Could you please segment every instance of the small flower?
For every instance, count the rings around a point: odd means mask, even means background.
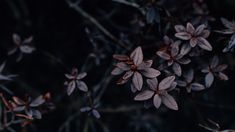
[[[205,67],[205,68],[201,70],[203,73],[207,73],[205,77],[205,83],[206,87],[210,87],[212,84],[214,80],[214,78],[215,76],[219,78],[221,80],[228,80],[228,76],[222,72],[227,68],[227,65],[225,64],[219,64],[219,60],[218,56],[214,56],[211,60],[209,65]]]
[[[200,25],[195,29],[191,23],[187,23],[187,26],[185,27],[181,25],[177,25],[176,24],[175,29],[177,33],[174,35],[178,38],[184,40],[189,40],[189,42],[190,46],[186,48],[190,48],[193,47],[198,46],[203,49],[208,51],[212,51],[212,47],[208,41],[205,39],[209,37],[210,32],[209,30],[205,30],[205,26],[204,24]]]
[[[201,84],[193,81],[194,79],[194,73],[193,69],[190,69],[189,71],[183,74],[184,80],[177,80],[177,84],[178,86],[186,88],[186,89],[189,94],[192,90],[195,91],[200,91],[204,89],[205,89],[204,85]]]
[[[43,96],[41,96],[43,95],[39,96],[33,100],[29,97],[27,97],[26,101],[24,101],[19,98],[15,96],[13,98],[13,102],[11,103],[13,107],[13,111],[17,113],[16,115],[20,117],[24,117],[28,119],[32,119],[36,118],[37,119],[41,119],[42,115],[40,111],[38,110],[41,105],[45,103],[45,100]],[[20,113],[18,114],[18,112],[22,112],[23,110],[25,113],[26,114],[22,114]]]
[[[87,92],[88,90],[88,88],[86,84],[84,84],[86,83],[80,80],[82,79],[88,74],[85,72],[78,74],[78,70],[75,68],[73,68],[71,73],[69,74],[65,74],[65,75],[68,80],[68,81],[65,82],[65,85],[67,85],[67,94],[69,95],[73,94],[72,93],[75,89],[76,88],[77,88],[82,91]]]
[[[35,52],[35,47],[34,47],[30,45],[29,45],[32,41],[33,40],[33,36],[31,36],[27,38],[22,41],[20,36],[17,34],[13,34],[12,38],[15,45],[15,47],[7,53],[9,54],[7,55],[11,55],[17,52],[18,49],[20,52],[19,57],[18,55],[17,61],[20,61],[22,58],[24,53],[25,54],[31,54],[34,50]]]
[[[169,47],[170,51],[166,50],[162,50],[158,51],[157,52],[156,54],[163,59],[167,61],[167,65],[170,66],[172,66],[172,68],[174,72],[177,76],[181,76],[182,72],[182,68],[181,68],[180,64],[188,64],[192,61],[191,60],[185,57],[183,56],[185,55],[180,54],[179,50],[179,46],[181,42],[179,41],[175,41],[177,42],[172,43],[170,49]]]
[[[169,108],[173,110],[178,110],[178,106],[175,100],[169,93],[167,92],[172,90],[176,87],[177,83],[175,81],[174,83],[175,77],[176,76],[171,76],[164,78],[159,84],[158,81],[156,78],[151,79],[147,79],[147,82],[150,88],[150,90],[144,90],[144,91],[140,93],[135,96],[134,100],[140,101],[147,100],[153,97],[153,103],[156,108],[159,108],[161,104],[162,103]]]
[[[221,18],[221,20],[223,24],[226,28],[226,29],[218,31],[216,31],[216,32],[224,34],[233,34],[229,41],[227,45],[223,50],[223,52],[227,52],[231,50],[232,51],[233,51],[235,44],[235,22],[233,21],[228,21],[227,19],[223,18]]]
[[[125,72],[124,76],[120,79],[119,80],[117,84],[122,84],[126,83],[132,76],[132,91],[135,92],[136,90],[136,89],[140,91],[142,88],[143,84],[143,80],[142,75],[143,75],[148,78],[152,78],[156,77],[160,75],[160,71],[157,70],[153,68],[151,68],[152,62],[152,60],[144,61],[143,60],[143,55],[141,47],[137,47],[131,54],[130,57],[123,55],[114,55],[113,57],[119,61],[121,61],[115,65],[117,66],[113,69],[113,70],[111,74],[114,75],[119,75]]]

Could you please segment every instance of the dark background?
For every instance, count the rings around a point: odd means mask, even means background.
[[[80,67],[84,64],[84,59],[93,50],[84,28],[91,25],[73,9],[69,8],[68,4],[63,0],[0,0],[0,56],[1,62],[7,60],[7,72],[21,75],[20,78],[8,86],[15,94],[21,96],[26,92],[35,95],[39,93],[51,92],[53,100],[57,109],[43,116],[43,120],[35,120],[34,125],[26,127],[26,131],[47,132],[56,132],[65,120],[74,112],[73,105],[76,105],[75,97],[69,97],[64,93],[65,89],[63,85],[64,79],[64,73],[69,72],[72,67]],[[193,95],[195,99],[178,98],[179,106],[181,107],[179,111],[170,111],[158,113],[155,109],[144,110],[144,114],[152,113],[150,115],[155,118],[160,118],[154,127],[160,131],[177,131],[181,132],[188,131],[195,132],[206,131],[198,126],[199,123],[204,123],[207,118],[211,119],[219,123],[223,129],[231,128],[235,129],[235,103],[234,72],[231,67],[228,73],[230,80],[225,83],[218,82],[215,87],[211,90]],[[120,5],[108,0],[83,0],[79,5],[93,16],[115,35],[118,35],[119,31],[125,32],[129,32],[129,26],[128,22],[131,18],[130,16],[135,10],[127,6]],[[38,50],[31,55],[24,56],[24,59],[18,63],[15,62],[15,58],[6,54],[8,50],[13,44],[11,37],[13,33],[19,33],[23,38],[33,34],[34,38],[33,43]],[[111,132],[129,131],[134,131],[134,129],[128,125],[131,121],[132,115],[139,114],[135,112],[128,112],[124,113],[101,113],[102,117],[100,120],[108,126]],[[214,0],[207,2],[211,15],[218,19],[221,16],[231,19],[233,19],[235,12],[235,0]],[[122,93],[127,91],[120,87],[115,86],[113,82],[107,90],[102,103],[114,106],[118,104],[127,103],[127,99],[131,100],[130,93]],[[111,63],[111,54],[107,54],[110,55],[101,66],[87,73],[93,76],[85,79],[88,85],[92,85],[103,73],[106,66]],[[104,14],[111,12],[115,8],[119,8],[113,17],[110,18],[110,21],[104,18]],[[81,115],[78,129],[71,128],[72,131],[81,131],[83,127],[84,116]],[[118,30],[113,27],[111,21],[125,28]],[[169,6],[174,6],[177,0],[168,0]],[[204,99],[209,97],[209,102],[204,103]],[[75,121],[72,121],[71,126],[77,125]],[[98,125],[95,130],[101,131]],[[165,108],[159,111],[166,111]],[[136,122],[140,122],[137,117]],[[181,7],[175,7],[180,10]],[[221,27],[218,23],[214,23]],[[62,64],[58,63],[59,60]]]

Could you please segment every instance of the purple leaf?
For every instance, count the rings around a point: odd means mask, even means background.
[[[190,40],[192,36],[188,33],[186,32],[179,32],[175,34],[175,38],[176,37],[183,40]]]
[[[82,91],[87,92],[88,90],[88,88],[86,84],[82,81],[76,81],[78,89],[80,89]]]
[[[229,79],[227,75],[221,72],[219,72],[219,75],[218,75],[220,79],[221,80],[225,80],[225,81]]]
[[[45,101],[42,95],[33,100],[30,104],[31,107],[36,107],[44,103]]]
[[[172,66],[172,68],[174,72],[177,76],[181,76],[182,72],[181,66],[177,63],[174,63]]]
[[[119,61],[125,61],[129,60],[129,57],[125,55],[120,55],[116,54],[112,56],[114,57],[113,58]]]
[[[93,116],[98,119],[101,117],[99,112],[95,109],[93,109],[92,112]]]
[[[85,77],[86,75],[87,77],[87,73],[85,72],[78,74],[77,79],[79,80]]]
[[[195,31],[195,35],[200,35],[202,32],[203,30],[204,32],[205,26],[206,25],[202,24],[198,26]]]
[[[72,82],[69,82],[67,89],[67,94],[70,95],[71,95],[74,90],[76,86],[76,85],[75,81],[70,81]]]
[[[157,55],[163,59],[168,60],[170,60],[171,57],[169,57],[171,56],[166,53],[162,51],[157,51]]]
[[[158,82],[157,78],[153,78],[151,79],[147,79],[147,84],[149,85],[150,89],[155,90],[153,91],[157,90],[158,86]]]
[[[127,71],[122,78],[125,80],[129,79],[133,74],[133,71]]]
[[[188,44],[183,44],[180,51],[180,54],[184,55],[188,54],[191,49],[191,46]]]
[[[210,51],[212,51],[212,47],[209,42],[205,39],[201,37],[198,37],[198,46],[205,50]]]
[[[186,27],[186,31],[190,33],[190,34],[194,34],[195,30],[195,29],[191,23],[187,23]]]
[[[12,38],[15,44],[20,45],[21,41],[21,39],[19,35],[14,33],[12,36]]]
[[[198,39],[193,37],[193,38],[190,39],[190,45],[191,47],[195,47],[197,45],[198,41]]]
[[[194,91],[200,91],[205,89],[204,85],[197,83],[192,83],[190,86],[190,88]]]
[[[177,33],[178,32],[185,32],[186,30],[184,26],[180,25],[175,25],[174,27]]]
[[[119,75],[123,73],[124,71],[117,67],[116,67],[112,70],[111,74],[114,75]]]

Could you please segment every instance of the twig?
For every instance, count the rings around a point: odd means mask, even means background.
[[[99,23],[96,19],[86,12],[81,8],[77,5],[79,3],[75,2],[74,3],[69,0],[66,0],[69,6],[75,10],[81,15],[92,23],[107,36],[118,44],[122,47],[126,49],[128,49],[128,47],[126,45],[121,42],[114,36],[105,28]]]

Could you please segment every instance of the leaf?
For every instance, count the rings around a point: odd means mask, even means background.
[[[153,99],[153,103],[156,108],[159,108],[161,104],[161,97],[157,94],[155,94]]]
[[[128,79],[133,75],[133,71],[127,71],[122,78],[124,79],[122,80],[127,80]]]
[[[150,68],[153,62],[152,60],[147,60],[149,61],[143,61],[139,66],[138,64],[138,69],[141,70],[146,68]]]
[[[153,91],[157,90],[158,86],[158,82],[157,78],[153,78],[151,79],[147,79],[147,84],[149,85],[150,89],[155,90]]]
[[[199,35],[204,38],[208,38],[210,34],[210,31],[208,30],[203,30],[201,34]]]
[[[190,63],[192,61],[188,58],[184,57],[182,58],[177,60],[177,62],[181,63],[179,64],[184,64],[185,65]]]
[[[142,76],[139,72],[135,72],[132,79],[132,83],[135,88],[140,91],[142,88],[143,84],[143,80]]]
[[[201,37],[198,37],[198,46],[205,50],[210,51],[212,51],[212,47],[209,42],[205,39]]]
[[[195,47],[197,45],[198,41],[198,39],[194,37],[190,39],[190,45],[191,47]]]
[[[3,62],[0,67],[0,73],[2,73],[6,63],[4,62]]]
[[[186,87],[187,85],[188,84],[184,81],[178,80],[176,81],[178,86],[182,87]]]
[[[30,103],[31,108],[32,107],[36,107],[44,103],[45,101],[42,95],[40,96],[39,96]]]
[[[219,65],[219,60],[218,56],[214,56],[211,60],[210,65],[212,69],[216,67],[217,67],[218,63]]]
[[[141,92],[135,96],[134,100],[139,101],[147,100],[151,98],[152,98],[153,94],[154,96],[154,91],[150,90],[143,90],[145,91]]]
[[[12,80],[12,79],[6,76],[0,74],[0,80],[4,80],[8,81]]]
[[[220,79],[221,80],[225,80],[225,81],[229,79],[227,75],[221,72],[219,72],[219,75],[218,75]]]
[[[200,91],[205,89],[204,85],[197,83],[192,83],[190,86],[190,88],[194,91]]]
[[[171,52],[171,56],[173,56],[173,57],[177,55],[179,52],[179,44],[182,42],[179,41],[177,41],[172,44]]]
[[[162,102],[164,105],[173,110],[178,110],[178,106],[175,100],[172,96],[167,93],[165,94],[162,96],[161,95]]]
[[[21,43],[24,44],[28,44],[32,42],[33,40],[33,36],[31,36],[27,38]]]
[[[18,106],[14,108],[13,107],[13,111],[18,112],[25,110],[25,106]]]
[[[234,25],[233,23],[224,18],[220,18],[221,20],[221,21],[225,27],[229,29],[233,29]]]
[[[161,74],[160,71],[157,70],[153,68],[146,68],[140,71],[145,77],[152,78],[159,76]]]
[[[157,51],[157,55],[163,59],[168,60],[170,60],[171,57],[169,57],[171,56],[166,53],[162,51]]]
[[[15,96],[13,96],[13,98],[14,102],[18,105],[24,105],[26,103],[24,101],[19,98]]]
[[[37,119],[41,119],[42,117],[42,115],[40,111],[38,110],[36,110],[32,109],[32,113],[33,117],[35,117]]]
[[[188,33],[186,32],[179,32],[175,34],[175,38],[176,37],[183,40],[190,40],[192,36]]]
[[[206,87],[210,87],[212,84],[214,80],[214,76],[213,73],[210,72],[206,75],[205,79],[205,83]]]
[[[78,89],[80,89],[82,91],[87,92],[88,90],[88,88],[86,84],[84,83],[86,82],[80,81],[76,81]]]
[[[181,76],[182,72],[181,66],[177,63],[174,63],[172,66],[172,68],[174,72],[177,76]]]
[[[175,78],[175,76],[171,76],[164,78],[159,84],[159,90],[164,90],[170,87],[173,82],[174,82]]]
[[[83,107],[79,110],[82,112],[87,112],[91,110],[92,108],[88,106],[84,107]]]
[[[138,46],[131,54],[130,56],[133,61],[135,65],[138,65],[142,63],[143,61],[143,55],[142,50],[140,46]]]

